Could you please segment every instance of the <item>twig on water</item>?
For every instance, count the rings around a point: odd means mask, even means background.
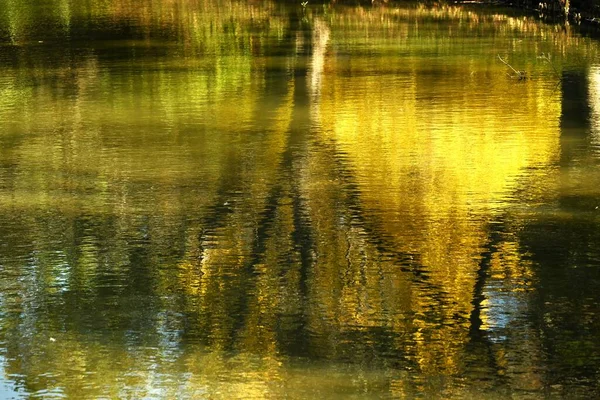
[[[521,80],[527,79],[527,75],[525,71],[518,71],[509,64],[503,59],[502,59],[500,55],[498,53],[498,56],[499,60],[511,69],[515,74],[514,76],[510,76]]]
[[[545,60],[550,64],[554,71],[557,77],[560,77],[560,74],[553,63],[552,62],[550,58],[550,54],[548,54],[542,53],[542,54],[540,57],[540,58]]]

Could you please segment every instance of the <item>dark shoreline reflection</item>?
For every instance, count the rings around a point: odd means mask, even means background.
[[[34,2],[8,2],[0,16],[0,355],[2,366],[0,396],[29,397],[110,398],[433,398],[587,396],[598,394],[597,315],[598,220],[597,155],[594,139],[593,69],[576,61],[597,56],[597,43],[531,20],[452,7],[382,9],[301,7],[224,1],[66,2],[57,0],[40,5]],[[509,79],[497,53],[533,75],[526,83]],[[537,55],[552,52],[563,83]]]

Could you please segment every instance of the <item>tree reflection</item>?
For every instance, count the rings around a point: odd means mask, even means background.
[[[484,49],[473,47],[465,36],[492,31],[493,56],[512,42],[515,30],[532,39],[516,57],[534,61],[538,45],[549,46],[546,29],[531,20],[479,14],[450,7],[400,10],[334,10],[324,16],[267,3],[149,1],[140,5],[115,1],[80,4],[55,3],[61,26],[48,32],[70,44],[63,51],[36,45],[36,24],[46,6],[11,3],[3,24],[13,47],[2,63],[5,79],[0,122],[8,122],[1,135],[0,232],[7,245],[0,247],[2,344],[7,377],[25,392],[40,395],[54,391],[72,397],[205,396],[261,398],[293,391],[300,396],[362,390],[376,394],[410,397],[420,393],[467,395],[472,389],[541,391],[557,380],[543,370],[575,365],[565,349],[552,349],[552,340],[582,321],[587,333],[572,337],[594,338],[592,282],[580,293],[563,294],[572,279],[594,279],[591,270],[557,279],[558,265],[597,262],[592,234],[581,241],[577,225],[559,223],[556,232],[568,233],[565,247],[553,247],[557,269],[545,268],[546,221],[534,221],[527,209],[558,201],[560,210],[567,208],[556,182],[556,166],[565,164],[564,107],[570,87],[556,91],[553,74],[514,85]],[[567,53],[575,39],[596,51],[588,42],[565,35],[554,49]],[[567,337],[567,343],[593,352],[595,345]],[[530,310],[535,306],[547,311],[540,317]],[[88,34],[100,38],[83,47]],[[588,379],[593,362],[581,368]],[[527,60],[530,71],[542,68]],[[565,307],[563,314],[546,305]]]

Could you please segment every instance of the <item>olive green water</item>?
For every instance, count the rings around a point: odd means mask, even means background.
[[[593,398],[600,395],[600,61],[598,42],[579,36],[574,28],[545,25],[532,18],[484,8],[350,8],[220,0],[68,1],[0,0],[0,398],[180,399]],[[530,77],[519,81],[497,55]]]

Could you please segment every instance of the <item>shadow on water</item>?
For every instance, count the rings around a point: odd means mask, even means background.
[[[247,308],[250,303],[249,298],[255,287],[256,266],[264,261],[268,241],[273,233],[272,229],[278,213],[278,208],[285,196],[292,199],[293,223],[291,235],[293,249],[299,256],[299,289],[302,303],[307,296],[306,287],[308,271],[313,263],[313,236],[300,190],[301,173],[299,166],[304,158],[309,134],[307,120],[308,101],[306,80],[307,72],[306,66],[310,53],[310,27],[303,23],[300,16],[294,12],[289,13],[289,31],[285,34],[284,47],[301,49],[296,53],[297,60],[293,68],[293,111],[285,147],[278,165],[277,180],[269,190],[265,200],[265,205],[257,225],[256,234],[251,245],[251,254],[249,260],[244,264],[238,306],[235,312],[240,318],[234,329],[232,337],[232,346],[239,338],[240,332],[246,324],[242,319],[249,314]],[[304,320],[305,313],[301,309],[290,324],[294,331],[285,331],[285,326],[281,325],[278,333],[280,346],[286,349],[286,353],[293,355],[307,354],[307,336],[302,333],[306,324]],[[271,70],[266,73],[269,82],[269,72],[279,73],[277,70]],[[294,46],[294,41],[300,41],[300,46]]]
[[[585,71],[567,71],[563,73],[561,81],[562,99],[561,126],[561,165],[564,167],[569,166],[583,151],[584,155],[587,151],[584,148],[589,141],[590,127],[590,116],[589,93],[588,82]]]
[[[473,358],[470,362],[469,368],[476,368],[481,365],[487,367],[493,374],[495,380],[498,385],[509,383],[505,376],[505,369],[499,365],[493,343],[486,330],[482,329],[484,323],[482,315],[487,297],[485,291],[492,274],[492,262],[494,255],[499,252],[507,230],[503,221],[507,216],[503,216],[499,221],[490,223],[487,241],[482,251],[481,256],[476,273],[476,278],[473,291],[472,310],[469,319],[470,324],[469,335],[469,341],[466,345],[467,353],[482,355],[481,357]]]

